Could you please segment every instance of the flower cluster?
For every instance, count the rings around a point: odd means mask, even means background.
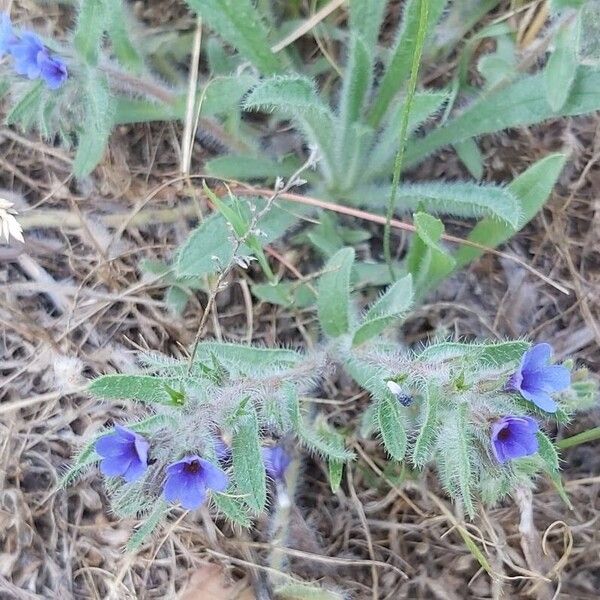
[[[37,35],[30,31],[18,32],[14,29],[9,16],[3,13],[0,17],[0,59],[6,54],[12,57],[14,71],[18,74],[31,79],[41,78],[49,89],[55,90],[61,87],[68,77],[66,65],[62,59],[50,53]]]
[[[229,478],[223,470],[200,456],[191,454],[167,466],[163,489],[163,498],[169,502],[179,502],[184,509],[191,510],[197,509],[205,502],[208,490],[223,492],[228,488]],[[143,436],[117,424],[114,433],[101,437],[95,444],[95,451],[101,457],[100,470],[106,477],[121,477],[128,483],[132,483],[140,479],[148,469],[150,444]],[[271,448],[263,448],[263,460],[267,473],[276,481],[281,482],[291,459],[279,445]],[[217,455],[220,461],[230,460],[231,452],[229,447],[219,439],[217,446]]]
[[[549,364],[552,354],[552,347],[545,342],[534,346],[525,353],[517,370],[510,377],[506,386],[506,391],[518,393],[539,408],[550,413],[555,413],[559,407],[550,394],[564,390],[570,385],[570,372],[565,366]],[[538,450],[538,443],[537,434],[539,427],[536,421],[530,417],[505,416],[491,424],[491,431],[492,451],[497,460],[501,463],[514,459],[535,454]]]

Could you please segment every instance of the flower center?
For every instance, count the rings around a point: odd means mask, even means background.
[[[191,462],[185,465],[184,469],[187,473],[194,474],[198,473],[201,469],[201,465],[199,461],[197,460],[192,460]]]
[[[511,435],[510,428],[506,427],[499,431],[497,435],[497,439],[503,442],[507,441],[510,439]]]

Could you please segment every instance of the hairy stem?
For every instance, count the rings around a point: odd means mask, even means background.
[[[390,242],[391,234],[391,221],[394,213],[397,195],[397,189],[399,184],[408,135],[408,122],[416,89],[418,73],[422,55],[427,28],[429,5],[429,0],[420,0],[419,25],[415,47],[412,58],[411,71],[406,98],[402,109],[400,131],[400,144],[395,160],[392,184],[387,210],[384,231],[384,256],[393,281],[395,278],[395,273],[392,261]]]

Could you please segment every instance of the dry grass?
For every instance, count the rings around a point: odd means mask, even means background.
[[[69,177],[71,156],[32,137],[0,129],[0,187],[11,190],[26,229],[26,246],[0,249],[0,599],[174,598],[193,571],[208,560],[223,564],[234,578],[258,576],[246,564],[264,564],[267,523],[259,522],[252,538],[213,521],[207,513],[173,520],[138,555],[125,554],[122,549],[135,524],[110,517],[100,481],[94,470],[67,491],[57,491],[57,478],[75,448],[103,425],[131,414],[130,406],[101,404],[80,393],[85,381],[96,374],[134,368],[136,350],[147,348],[178,356],[190,344],[202,314],[204,295],[194,297],[182,319],[171,316],[163,303],[161,282],[142,278],[137,266],[141,258],[167,258],[193,226],[196,201],[203,207],[202,195],[178,180],[181,131],[175,124],[123,127],[113,135],[110,151],[92,179],[78,184]],[[535,522],[545,541],[552,582],[544,584],[521,548],[518,509],[509,503],[483,513],[467,530],[484,549],[497,577],[486,575],[469,552],[455,525],[461,520],[428,473],[413,481],[386,469],[381,451],[375,441],[357,441],[358,460],[338,494],[330,494],[324,465],[307,457],[290,529],[290,563],[295,574],[347,590],[357,599],[371,598],[375,569],[380,598],[562,598],[592,600],[600,587],[600,483],[597,444],[566,451],[564,475],[575,509],[569,513],[547,481],[541,479],[534,497]],[[567,287],[571,295],[562,295],[513,263],[488,256],[445,283],[402,327],[407,342],[416,343],[438,333],[462,337],[528,336],[553,342],[559,357],[573,356],[596,372],[600,371],[600,119],[593,117],[551,123],[527,132],[513,132],[484,139],[488,179],[502,181],[552,150],[567,146],[572,157],[548,206],[529,228],[510,243],[510,250]],[[247,302],[247,280],[257,274],[240,271],[232,273],[228,288],[218,296],[216,317],[208,320],[208,336],[266,344],[309,343],[317,336],[313,314]],[[339,403],[325,406],[334,423],[352,423],[363,410],[368,399],[344,378],[331,378],[325,388]],[[451,178],[464,174],[454,155],[443,152],[412,175]],[[308,257],[280,242],[273,253],[306,275]],[[599,412],[574,421],[568,434],[582,430],[598,420]],[[198,145],[194,147],[191,174],[200,169],[205,151]],[[274,268],[287,268],[274,259]]]

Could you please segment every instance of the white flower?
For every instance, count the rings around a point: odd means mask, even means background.
[[[4,239],[8,244],[11,236],[15,239],[21,242],[25,242],[22,233],[22,228],[15,217],[16,211],[12,209],[13,203],[10,202],[0,197],[0,239],[4,238]]]

